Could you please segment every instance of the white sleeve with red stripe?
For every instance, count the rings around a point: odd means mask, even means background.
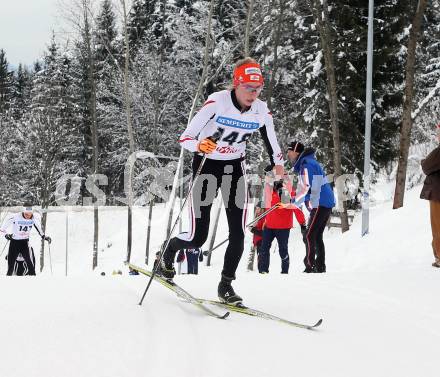
[[[269,142],[272,148],[273,153],[272,154],[273,160],[276,165],[284,165],[284,160],[282,152],[277,140],[274,127],[272,114],[269,110],[268,112],[267,110],[264,122],[266,128],[267,136]]]
[[[0,229],[0,233],[5,234],[6,234],[9,227],[13,224],[14,220],[14,215],[13,215],[11,216],[10,216],[5,220]]]
[[[303,203],[308,192],[311,186],[310,185],[308,170],[307,168],[304,168],[303,173],[300,178],[300,192],[296,194],[294,205],[299,206]]]
[[[203,106],[193,118],[190,123],[180,137],[179,142],[182,147],[192,152],[197,152],[199,148],[197,148],[199,141],[197,137],[204,127],[214,118],[216,111],[216,101],[209,97]]]

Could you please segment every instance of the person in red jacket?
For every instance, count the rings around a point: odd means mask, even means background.
[[[270,261],[270,250],[272,242],[275,238],[277,239],[279,252],[281,259],[281,273],[288,274],[290,263],[288,249],[288,242],[290,230],[293,226],[293,213],[303,229],[306,225],[305,216],[299,207],[293,206],[293,208],[279,208],[271,212],[265,217],[265,221],[263,229],[263,234],[262,243],[260,248],[260,252],[258,268],[260,273],[268,273]],[[269,208],[280,202],[284,202],[283,195],[288,195],[287,202],[295,197],[295,192],[289,183],[285,184],[281,181],[276,181],[271,183],[270,173],[265,188],[266,201],[265,206]]]

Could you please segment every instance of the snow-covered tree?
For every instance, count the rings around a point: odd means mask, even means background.
[[[9,64],[6,58],[6,54],[4,50],[0,48],[0,114],[6,114],[9,108],[11,99],[13,92],[13,71],[9,69]]]
[[[23,176],[27,179],[29,192],[34,197],[34,202],[39,204],[44,208],[55,204],[55,195],[57,182],[65,174],[77,174],[80,165],[77,153],[77,146],[80,142],[80,135],[78,129],[78,120],[80,116],[77,111],[71,77],[71,60],[68,53],[61,52],[53,37],[44,58],[42,69],[34,74],[30,111],[26,117],[22,119],[22,126],[26,133],[25,140],[26,150],[22,152],[28,159]],[[43,242],[40,257],[40,268],[44,267],[44,245]],[[46,213],[44,213],[42,220],[43,232],[46,225]]]
[[[413,113],[414,127],[413,125],[412,139],[413,143],[422,143],[431,141],[434,127],[440,120],[437,115],[440,110],[440,1],[434,0],[431,5],[426,9],[425,16],[426,22],[417,52],[418,56],[417,61],[415,82],[416,86],[416,97]]]
[[[117,68],[118,63],[118,59],[120,59],[120,52],[118,48],[117,38],[118,34],[116,26],[116,16],[114,12],[112,2],[109,0],[104,0],[101,5],[100,10],[96,20],[96,24],[94,32],[95,48],[95,61],[98,79],[99,80],[104,78],[101,76],[106,76],[109,71]]]
[[[20,204],[23,194],[27,191],[26,182],[23,172],[23,166],[27,165],[24,144],[26,140],[26,129],[17,121],[26,111],[25,103],[28,101],[28,94],[25,89],[27,85],[24,73],[20,65],[17,78],[14,76],[14,72],[9,69],[9,65],[7,61],[5,52],[0,49],[0,127],[2,134],[0,138],[0,205],[9,205]]]

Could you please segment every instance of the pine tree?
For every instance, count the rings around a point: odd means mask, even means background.
[[[17,201],[21,194],[21,190],[18,173],[15,168],[21,159],[20,152],[20,137],[19,128],[12,116],[13,110],[14,80],[13,71],[9,70],[9,65],[4,50],[0,49],[0,127],[3,136],[0,139],[0,205],[9,205],[18,204]]]
[[[101,5],[101,9],[96,21],[96,27],[95,34],[96,46],[95,57],[96,67],[98,74],[98,79],[100,79],[102,75],[105,75],[106,71],[114,68],[118,63],[117,59],[120,59],[116,41],[117,36],[116,23],[116,17],[113,10],[112,2],[109,0],[104,0]]]
[[[431,6],[428,7],[425,14],[426,23],[420,43],[418,51],[418,55],[416,77],[416,103],[414,107],[414,123],[412,137],[414,142],[419,143],[430,142],[432,139],[432,134],[434,126],[439,120],[436,115],[440,110],[440,102],[439,98],[440,88],[440,1],[434,0]]]
[[[135,54],[146,35],[147,31],[155,29],[156,28],[159,9],[158,8],[159,1],[155,0],[134,0],[128,18],[129,42],[131,51]]]
[[[30,188],[35,194],[36,201],[44,207],[53,204],[56,181],[64,174],[76,174],[80,165],[77,148],[79,142],[78,123],[79,117],[72,88],[71,70],[71,62],[67,55],[60,53],[59,48],[53,38],[44,59],[44,69],[35,74],[30,107],[30,112],[26,120],[27,125],[28,151],[32,165],[29,170]]]
[[[193,9],[194,3],[197,1],[193,0],[175,0],[174,2],[177,9],[181,10],[181,14],[185,14],[189,16],[192,16],[194,12],[194,7]]]
[[[217,22],[217,28],[222,31],[222,38],[226,41],[231,41],[243,43],[244,29],[245,25],[243,21],[246,19],[246,11],[247,9],[244,1],[236,0],[224,0],[216,3],[214,10],[214,18]],[[236,38],[239,34],[242,38]],[[244,51],[242,48],[240,52]]]
[[[28,112],[29,108],[32,84],[31,79],[31,75],[27,68],[20,63],[14,77],[13,94],[11,104],[11,116],[16,120],[20,119]]]
[[[13,91],[13,72],[9,70],[9,66],[4,49],[0,49],[0,114],[6,114],[9,108],[12,95]]]
[[[80,113],[80,123],[79,127],[82,137],[80,157],[81,161],[81,170],[80,175],[84,178],[93,171],[94,152],[93,141],[94,137],[92,132],[93,126],[93,111],[90,105],[94,91],[91,79],[96,80],[98,75],[96,71],[96,67],[92,68],[93,76],[91,77],[90,72],[89,51],[84,36],[83,30],[75,42],[74,49],[72,53],[72,83],[76,98],[75,102]],[[101,77],[105,81],[108,70],[102,66]],[[81,193],[81,197],[90,196],[82,185]],[[95,46],[94,41],[91,41],[91,46]],[[98,137],[98,143],[101,141]],[[94,54],[94,50],[90,52]]]
[[[102,92],[101,89],[112,85],[113,76],[118,75],[123,66],[122,49],[118,40],[118,33],[116,27],[116,17],[113,10],[112,3],[108,0],[106,0],[102,3],[100,12],[97,18],[95,33],[96,47],[95,55],[96,75],[97,97],[97,125],[108,125],[104,108],[116,106],[122,111],[122,98],[116,98],[113,93],[108,91]],[[102,187],[110,201],[113,192],[118,192],[113,186],[113,175],[112,171],[114,167],[108,166],[108,171],[105,162],[108,158],[109,148],[113,136],[109,132],[99,131],[99,161],[102,173],[107,175],[110,179],[108,187]],[[83,128],[88,140],[90,140],[90,132],[89,128]],[[84,79],[88,75],[83,75]]]
[[[310,10],[305,2],[279,0],[277,1],[256,2],[254,13],[251,24],[250,50],[252,55],[260,62],[264,71],[265,81],[265,88],[262,94],[262,99],[267,101],[273,114],[275,126],[279,141],[282,147],[289,141],[296,139],[302,140],[306,144],[321,147],[326,146],[322,143],[329,139],[329,127],[325,123],[328,119],[328,106],[326,101],[325,84],[325,77],[323,70],[322,54],[318,47],[318,36],[316,32]],[[264,148],[258,135],[250,139],[250,150],[262,152]],[[261,157],[254,156],[250,159],[250,163],[256,162],[255,167],[257,169],[260,158],[267,162],[268,156],[264,152]]]

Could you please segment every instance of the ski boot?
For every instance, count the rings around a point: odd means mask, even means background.
[[[165,258],[163,258],[160,263],[158,267],[156,272],[158,276],[160,276],[167,280],[172,280],[174,277],[176,273],[174,266],[174,263],[172,262],[165,261]]]
[[[314,266],[313,272],[316,273],[325,273],[326,271],[326,266],[324,265],[318,265]]]
[[[172,280],[176,273],[174,266],[175,255],[176,253],[172,251],[171,246],[173,240],[171,240],[166,251],[164,252],[156,271],[157,275],[162,277],[167,280]],[[155,266],[159,261],[161,251],[156,253],[156,257]],[[166,243],[164,242],[161,248],[164,248]]]
[[[239,295],[237,295],[231,285],[231,281],[234,279],[228,278],[222,275],[222,278],[218,286],[218,296],[221,302],[225,303],[226,304],[235,306],[239,306],[241,305],[243,300],[242,299]]]

